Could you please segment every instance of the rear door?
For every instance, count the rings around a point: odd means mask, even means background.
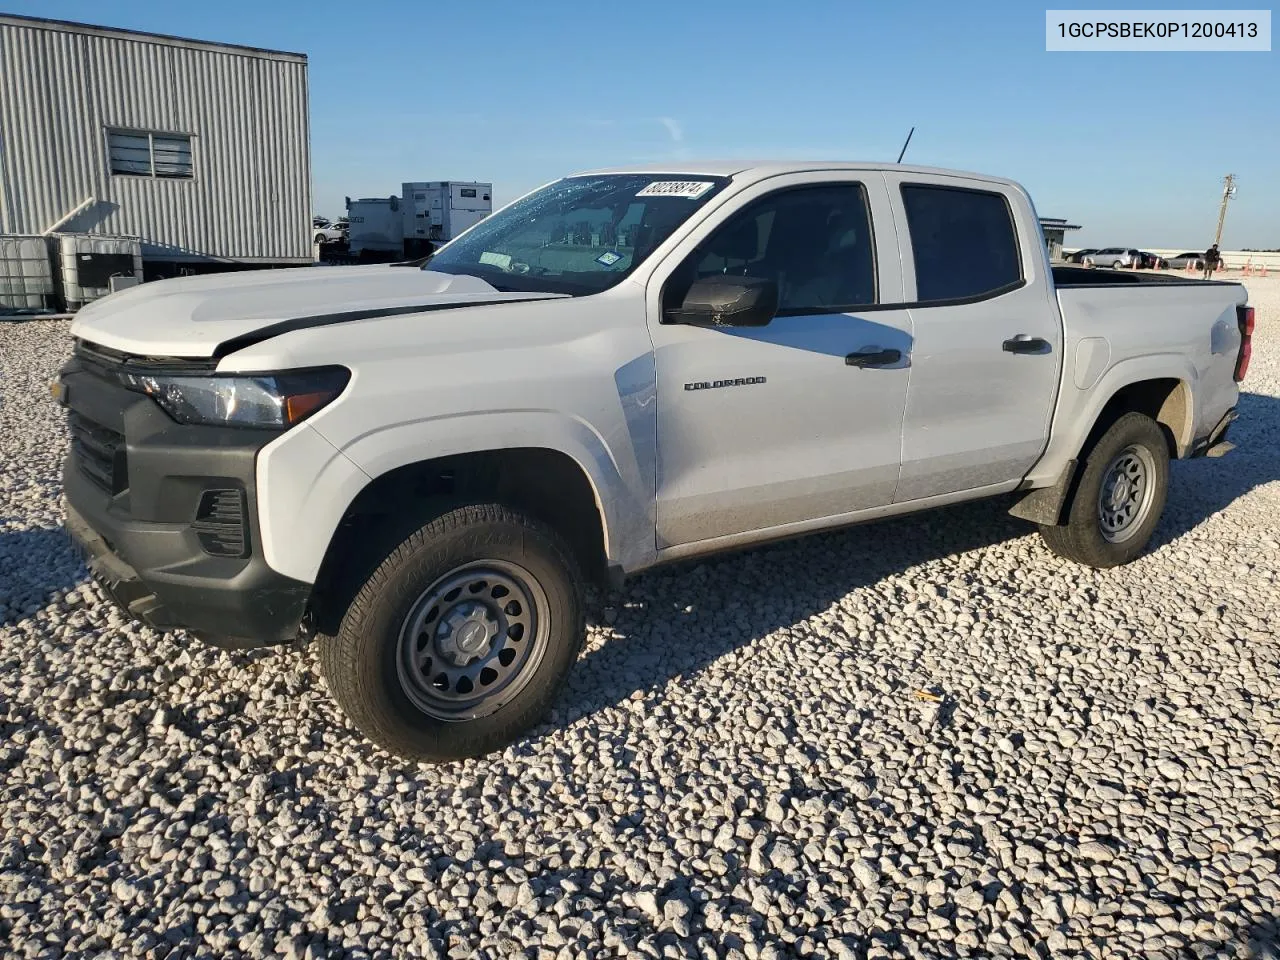
[[[978,180],[894,171],[885,174],[903,245],[903,267],[915,341],[903,429],[902,469],[895,502],[1017,484],[1045,449],[1061,363],[1062,331],[1039,231],[1026,228],[1038,222],[1026,194],[1012,186]]]
[[[892,502],[900,465],[901,425],[910,371],[910,317],[902,302],[896,236],[882,178],[875,172],[841,171],[779,176],[754,184],[713,214],[657,267],[647,287],[649,325],[655,352],[658,412],[657,543],[659,550],[843,514]],[[678,306],[691,281],[720,273],[772,279],[780,286],[780,312],[767,326],[753,328],[708,327],[669,322],[666,307]],[[859,367],[847,359],[850,354],[898,351],[899,359]]]

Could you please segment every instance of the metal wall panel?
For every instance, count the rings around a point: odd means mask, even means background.
[[[141,237],[147,257],[222,258],[249,261],[311,261],[311,197],[306,57],[278,53],[0,16],[0,234],[42,233],[91,198],[95,201],[58,229]],[[191,134],[194,177],[188,180],[110,174],[106,132],[110,128]]]

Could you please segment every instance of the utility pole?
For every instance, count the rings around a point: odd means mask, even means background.
[[[1223,178],[1224,186],[1214,243],[1220,246],[1228,204],[1236,189],[1234,174],[1228,174]]]

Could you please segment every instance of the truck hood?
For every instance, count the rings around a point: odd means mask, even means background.
[[[371,266],[297,268],[240,272],[171,279],[141,284],[93,302],[79,311],[70,329],[73,336],[134,356],[200,358],[219,356],[227,351],[225,345],[246,343],[290,330],[375,316],[516,300],[547,299],[564,295],[526,292],[503,293],[477,277],[439,273],[411,267]]]

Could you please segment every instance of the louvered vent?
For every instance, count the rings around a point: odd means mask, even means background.
[[[121,493],[127,486],[127,462],[124,438],[121,434],[96,423],[73,411],[68,418],[72,445],[79,468],[88,478],[108,493],[114,495]]]
[[[204,550],[212,556],[243,558],[249,556],[247,532],[245,525],[246,507],[244,491],[236,489],[215,489],[206,491],[202,494],[193,526]]]

